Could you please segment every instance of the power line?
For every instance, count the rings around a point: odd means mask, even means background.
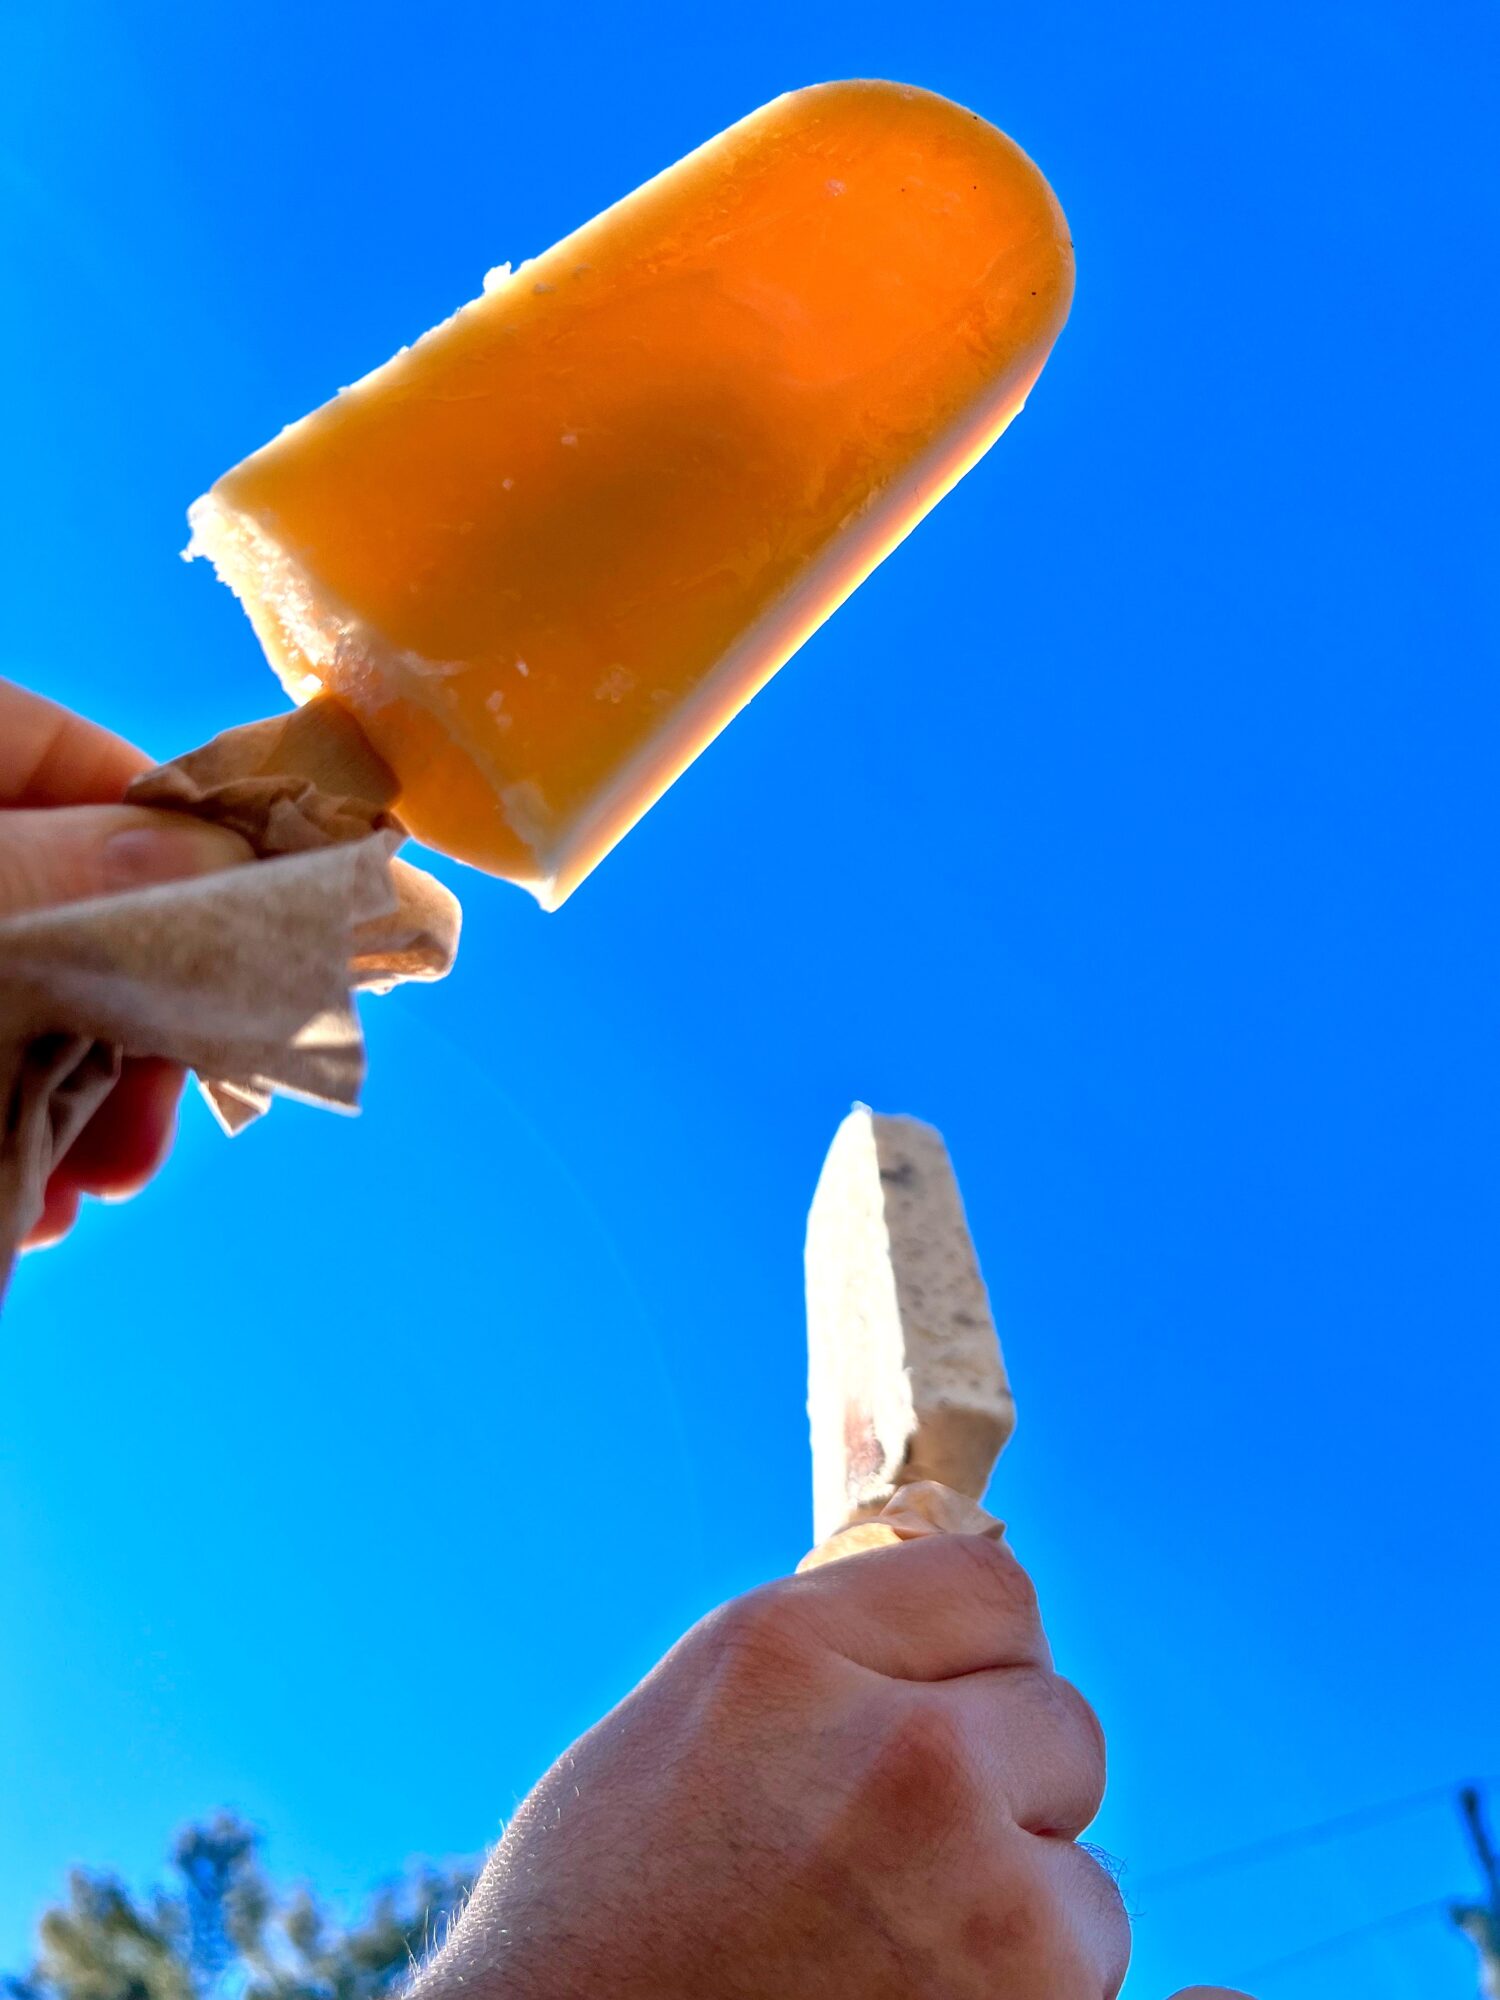
[[[1399,1927],[1420,1918],[1447,1911],[1449,1905],[1446,1897],[1427,1900],[1342,1932],[1253,1967],[1244,1976],[1246,1985],[1352,1943]]]
[[[1320,1844],[1403,1816],[1421,1808],[1452,1799],[1455,1785],[1446,1784],[1289,1830],[1234,1849],[1227,1850],[1128,1882],[1133,1896],[1170,1886],[1175,1886],[1312,1845]],[[1478,1782],[1483,1787],[1500,1780],[1491,1777]]]

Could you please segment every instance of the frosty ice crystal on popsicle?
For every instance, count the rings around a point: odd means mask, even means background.
[[[1066,223],[1045,179],[1016,145],[973,113],[925,91],[879,82],[840,82],[790,93],[735,125],[515,272],[495,274],[480,298],[233,469],[192,510],[194,542],[241,597],[270,659],[294,699],[331,695],[350,712],[396,777],[399,815],[416,837],[558,904],[748,700],[990,446],[1021,407],[1067,315],[1074,271]]]

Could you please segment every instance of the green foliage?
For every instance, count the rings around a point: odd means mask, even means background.
[[[67,1899],[42,1916],[37,1960],[28,1975],[0,1979],[0,2000],[378,2000],[398,1986],[421,1957],[439,1941],[472,1882],[472,1874],[423,1867],[405,1881],[378,1891],[358,1921],[341,1927],[305,1888],[281,1896],[263,1872],[255,1831],[232,1815],[186,1829],[173,1846],[169,1884],[137,1900],[115,1878],[78,1871],[70,1877]]]

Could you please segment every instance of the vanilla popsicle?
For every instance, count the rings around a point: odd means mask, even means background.
[[[881,82],[842,82],[792,92],[744,119],[515,272],[492,273],[482,297],[239,464],[192,508],[193,541],[242,599],[268,656],[294,699],[333,695],[396,775],[399,815],[419,839],[559,904],[731,718],[985,451],[1021,408],[1067,315],[1074,276],[1067,225],[1045,179],[1018,147],[978,116],[928,92]]]

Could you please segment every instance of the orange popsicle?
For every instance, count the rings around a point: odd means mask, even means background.
[[[974,114],[928,92],[881,82],[841,82],[792,92],[749,116],[517,271],[492,274],[483,296],[226,474],[191,511],[194,542],[241,597],[271,661],[296,700],[327,691],[348,708],[397,776],[401,817],[417,837],[558,904],[731,718],[989,447],[1021,408],[1069,311],[1074,268],[1065,220],[1042,174],[1010,140]]]

